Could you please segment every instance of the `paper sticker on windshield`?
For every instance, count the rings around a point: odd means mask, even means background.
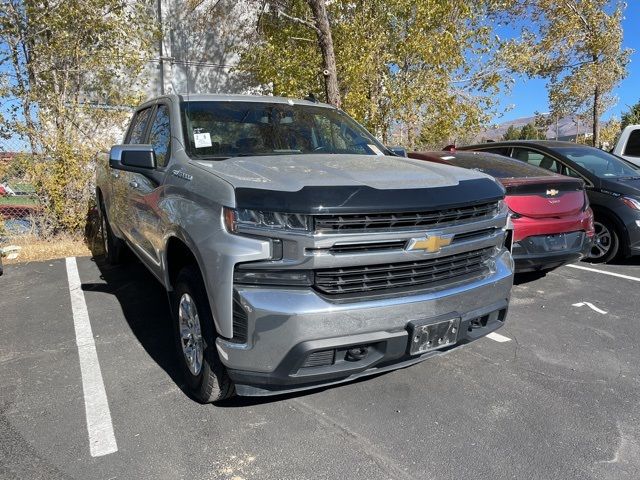
[[[368,144],[368,147],[372,150],[374,154],[381,156],[384,155],[383,153],[376,145],[372,144]]]
[[[194,133],[194,138],[195,148],[200,148],[211,147],[212,145],[210,134],[207,132],[203,133]]]

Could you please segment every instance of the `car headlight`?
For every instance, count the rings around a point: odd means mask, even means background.
[[[240,228],[257,229],[272,231],[274,230],[283,231],[307,232],[312,230],[312,220],[309,215],[273,212],[262,211],[246,209],[233,209],[225,207],[223,211],[224,222],[228,231],[236,233]]]
[[[640,200],[636,199],[632,197],[621,197],[622,202],[630,208],[631,208],[635,210],[640,210]]]

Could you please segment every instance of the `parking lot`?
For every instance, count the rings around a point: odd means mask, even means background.
[[[128,479],[132,478],[297,479],[456,479],[461,478],[640,479],[640,295],[640,260],[628,261],[621,265],[565,267],[539,279],[521,278],[514,287],[509,318],[500,334],[412,367],[348,384],[299,394],[263,399],[238,398],[218,406],[197,404],[184,393],[176,366],[166,299],[161,287],[140,263],[112,268],[87,258],[7,266],[0,283],[0,479]],[[80,351],[94,344],[99,363],[90,365],[103,381],[83,385]],[[74,294],[69,266],[76,265],[83,295]],[[78,335],[78,320],[90,323],[93,341]],[[92,398],[100,398],[103,384],[107,410],[93,411]],[[87,427],[100,416],[98,430]],[[77,300],[84,298],[87,316]]]

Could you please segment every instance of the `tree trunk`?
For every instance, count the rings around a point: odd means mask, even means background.
[[[324,69],[323,73],[325,85],[327,102],[332,105],[340,108],[341,102],[340,93],[338,85],[337,70],[331,30],[326,9],[325,0],[307,0],[312,11],[317,31],[318,41],[322,56]]]
[[[600,86],[596,85],[594,93],[593,110],[593,146],[599,148],[600,144],[600,128],[599,121],[600,99],[600,92],[599,87]]]

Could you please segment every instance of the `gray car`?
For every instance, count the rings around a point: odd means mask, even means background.
[[[502,187],[485,174],[396,156],[342,111],[316,102],[273,97],[198,95],[169,95],[145,103],[136,111],[123,143],[102,156],[96,184],[108,261],[117,263],[126,244],[169,291],[178,351],[186,382],[194,397],[201,402],[220,400],[233,395],[269,395],[331,384],[406,366],[466,344],[504,325],[513,277],[513,259],[505,246],[507,215]]]

